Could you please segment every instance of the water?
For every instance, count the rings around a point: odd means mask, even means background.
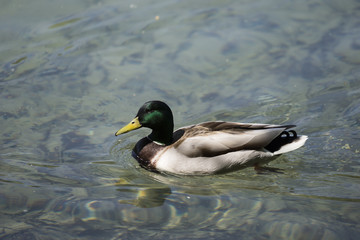
[[[0,239],[7,239],[304,239],[357,239],[359,234],[360,210],[359,123],[360,107],[360,3],[356,1],[250,1],[61,1],[57,3],[41,0],[29,1],[3,1],[0,11],[0,100],[1,141],[0,156]],[[131,156],[131,150],[137,140],[150,131],[144,129],[116,138],[113,133],[133,118],[142,103],[151,99],[164,100],[173,108],[176,128],[202,121],[218,120],[283,124],[297,124],[297,132],[310,136],[306,146],[272,162],[271,166],[283,169],[284,173],[256,174],[252,168],[224,175],[200,177],[181,177],[155,174],[140,168]]]

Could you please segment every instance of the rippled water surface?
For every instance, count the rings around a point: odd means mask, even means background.
[[[117,1],[113,0],[51,1],[3,0],[0,12],[0,144],[0,239],[358,239],[360,232],[360,136],[359,132],[360,106],[360,2],[355,0],[339,1],[294,0],[226,1]],[[283,124],[296,124],[298,133],[310,136],[306,146],[279,158],[269,165],[283,169],[283,173],[258,174],[251,168],[224,175],[197,177],[183,177],[152,173],[140,168],[131,156],[131,150],[137,140],[150,132],[144,129],[115,138],[113,133],[134,117],[142,103],[151,99],[165,100],[173,109],[176,127],[213,120]]]

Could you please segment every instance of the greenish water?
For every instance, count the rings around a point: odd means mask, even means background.
[[[263,0],[257,1],[138,1],[92,0],[55,2],[42,0],[30,1],[4,0],[0,12],[0,144],[0,239],[304,239],[358,239],[360,232],[360,126],[360,2],[354,0],[342,1]],[[272,162],[271,166],[283,169],[284,173],[256,174],[252,168],[224,175],[200,177],[178,177],[151,173],[139,167],[131,155],[131,150],[137,140],[149,132],[145,129],[116,138],[113,133],[133,118],[142,103],[151,99],[164,100],[173,108],[176,127],[212,120],[296,124],[298,133],[310,136],[306,146]]]

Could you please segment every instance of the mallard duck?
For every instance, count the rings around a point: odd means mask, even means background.
[[[143,127],[152,129],[151,134],[137,142],[133,150],[132,154],[142,167],[152,171],[173,173],[183,175],[203,175],[225,173],[252,166],[256,169],[260,169],[262,165],[266,164],[273,160],[281,154],[292,151],[304,145],[308,136],[298,136],[294,130],[286,130],[295,127],[295,125],[276,125],[252,123],[242,123],[218,121],[206,122],[180,128],[173,133],[174,124],[172,112],[168,105],[160,101],[147,101],[139,110],[135,118],[128,124],[116,132],[115,136]]]

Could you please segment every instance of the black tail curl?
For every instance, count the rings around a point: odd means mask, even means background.
[[[292,130],[288,130],[290,131],[283,131],[280,135],[280,137],[284,138],[283,135],[285,135],[285,138],[292,138],[296,139],[297,138],[297,134],[296,131]],[[289,134],[291,133],[292,135]]]
[[[296,139],[298,138],[296,131],[292,130],[288,130],[290,131],[284,131],[277,137],[270,142],[265,148],[266,149],[271,152],[274,152],[278,150],[283,146],[292,142]]]

